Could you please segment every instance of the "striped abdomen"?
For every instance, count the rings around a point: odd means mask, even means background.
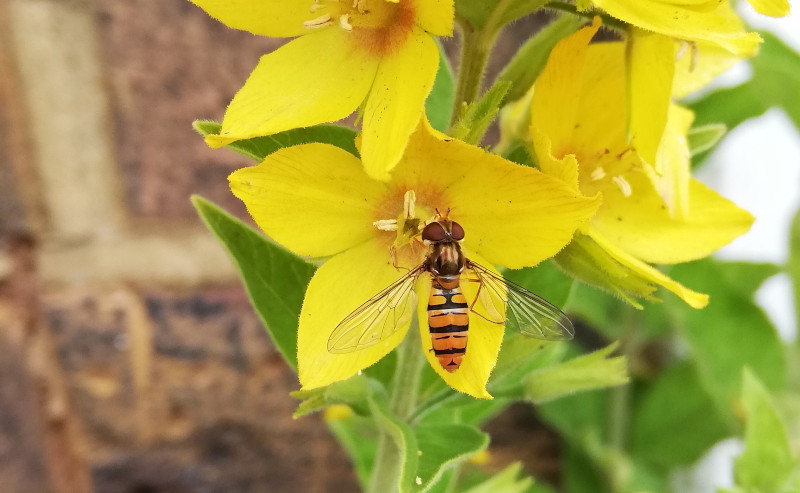
[[[451,279],[440,277],[434,277],[427,308],[429,329],[432,337],[433,351],[443,368],[449,372],[453,372],[458,369],[466,351],[469,322],[467,300],[460,289],[458,276]]]

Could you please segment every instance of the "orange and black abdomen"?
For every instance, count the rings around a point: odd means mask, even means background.
[[[431,334],[434,353],[444,369],[451,373],[459,368],[466,351],[467,341],[467,333],[469,325],[468,306],[466,299],[460,288],[458,278],[451,280],[440,278],[434,278],[427,308],[429,329]]]

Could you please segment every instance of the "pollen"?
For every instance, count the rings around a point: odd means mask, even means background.
[[[598,166],[598,167],[594,169],[591,173],[591,177],[592,181],[598,181],[604,178],[606,175],[604,168]]]
[[[339,24],[341,28],[347,31],[352,31],[353,27],[349,22],[350,18],[349,14],[344,14],[339,17]]]
[[[612,178],[612,180],[615,184],[620,190],[625,197],[630,197],[632,193],[632,189],[630,183],[621,176],[617,175]]]
[[[316,29],[332,25],[333,22],[331,16],[327,13],[316,18],[303,22],[304,27],[311,29]]]

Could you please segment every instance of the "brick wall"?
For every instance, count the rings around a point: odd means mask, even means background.
[[[209,150],[190,128],[193,118],[220,117],[226,104],[262,54],[275,48],[277,42],[224,28],[186,1],[126,0],[0,0],[0,489],[3,493],[164,492],[292,492],[353,491],[357,485],[344,455],[317,415],[294,422],[290,417],[296,402],[287,395],[298,385],[256,319],[224,253],[194,214],[187,197],[200,193],[242,216],[243,208],[228,192],[225,178],[229,172],[248,163],[233,153]]]

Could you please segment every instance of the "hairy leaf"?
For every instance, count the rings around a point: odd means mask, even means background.
[[[439,66],[433,87],[426,100],[426,114],[433,128],[440,131],[444,132],[448,129],[451,119],[451,114],[455,98],[454,89],[454,78],[453,73],[446,55],[440,43],[439,45],[440,55],[439,62]]]
[[[359,153],[355,145],[356,132],[349,128],[332,124],[322,124],[309,127],[293,129],[268,136],[258,137],[233,142],[225,146],[258,162],[263,161],[266,156],[282,148],[314,142],[327,143],[340,148],[358,157]],[[221,124],[211,121],[204,121],[198,120],[193,123],[194,129],[203,136],[211,134],[218,134],[221,128]]]
[[[268,331],[276,347],[293,368],[297,368],[296,349],[298,318],[306,288],[316,268],[281,247],[269,241],[262,235],[210,202],[198,196],[192,196],[192,202],[198,213],[207,226],[217,237],[230,254],[239,272],[250,300],[258,315]]]

